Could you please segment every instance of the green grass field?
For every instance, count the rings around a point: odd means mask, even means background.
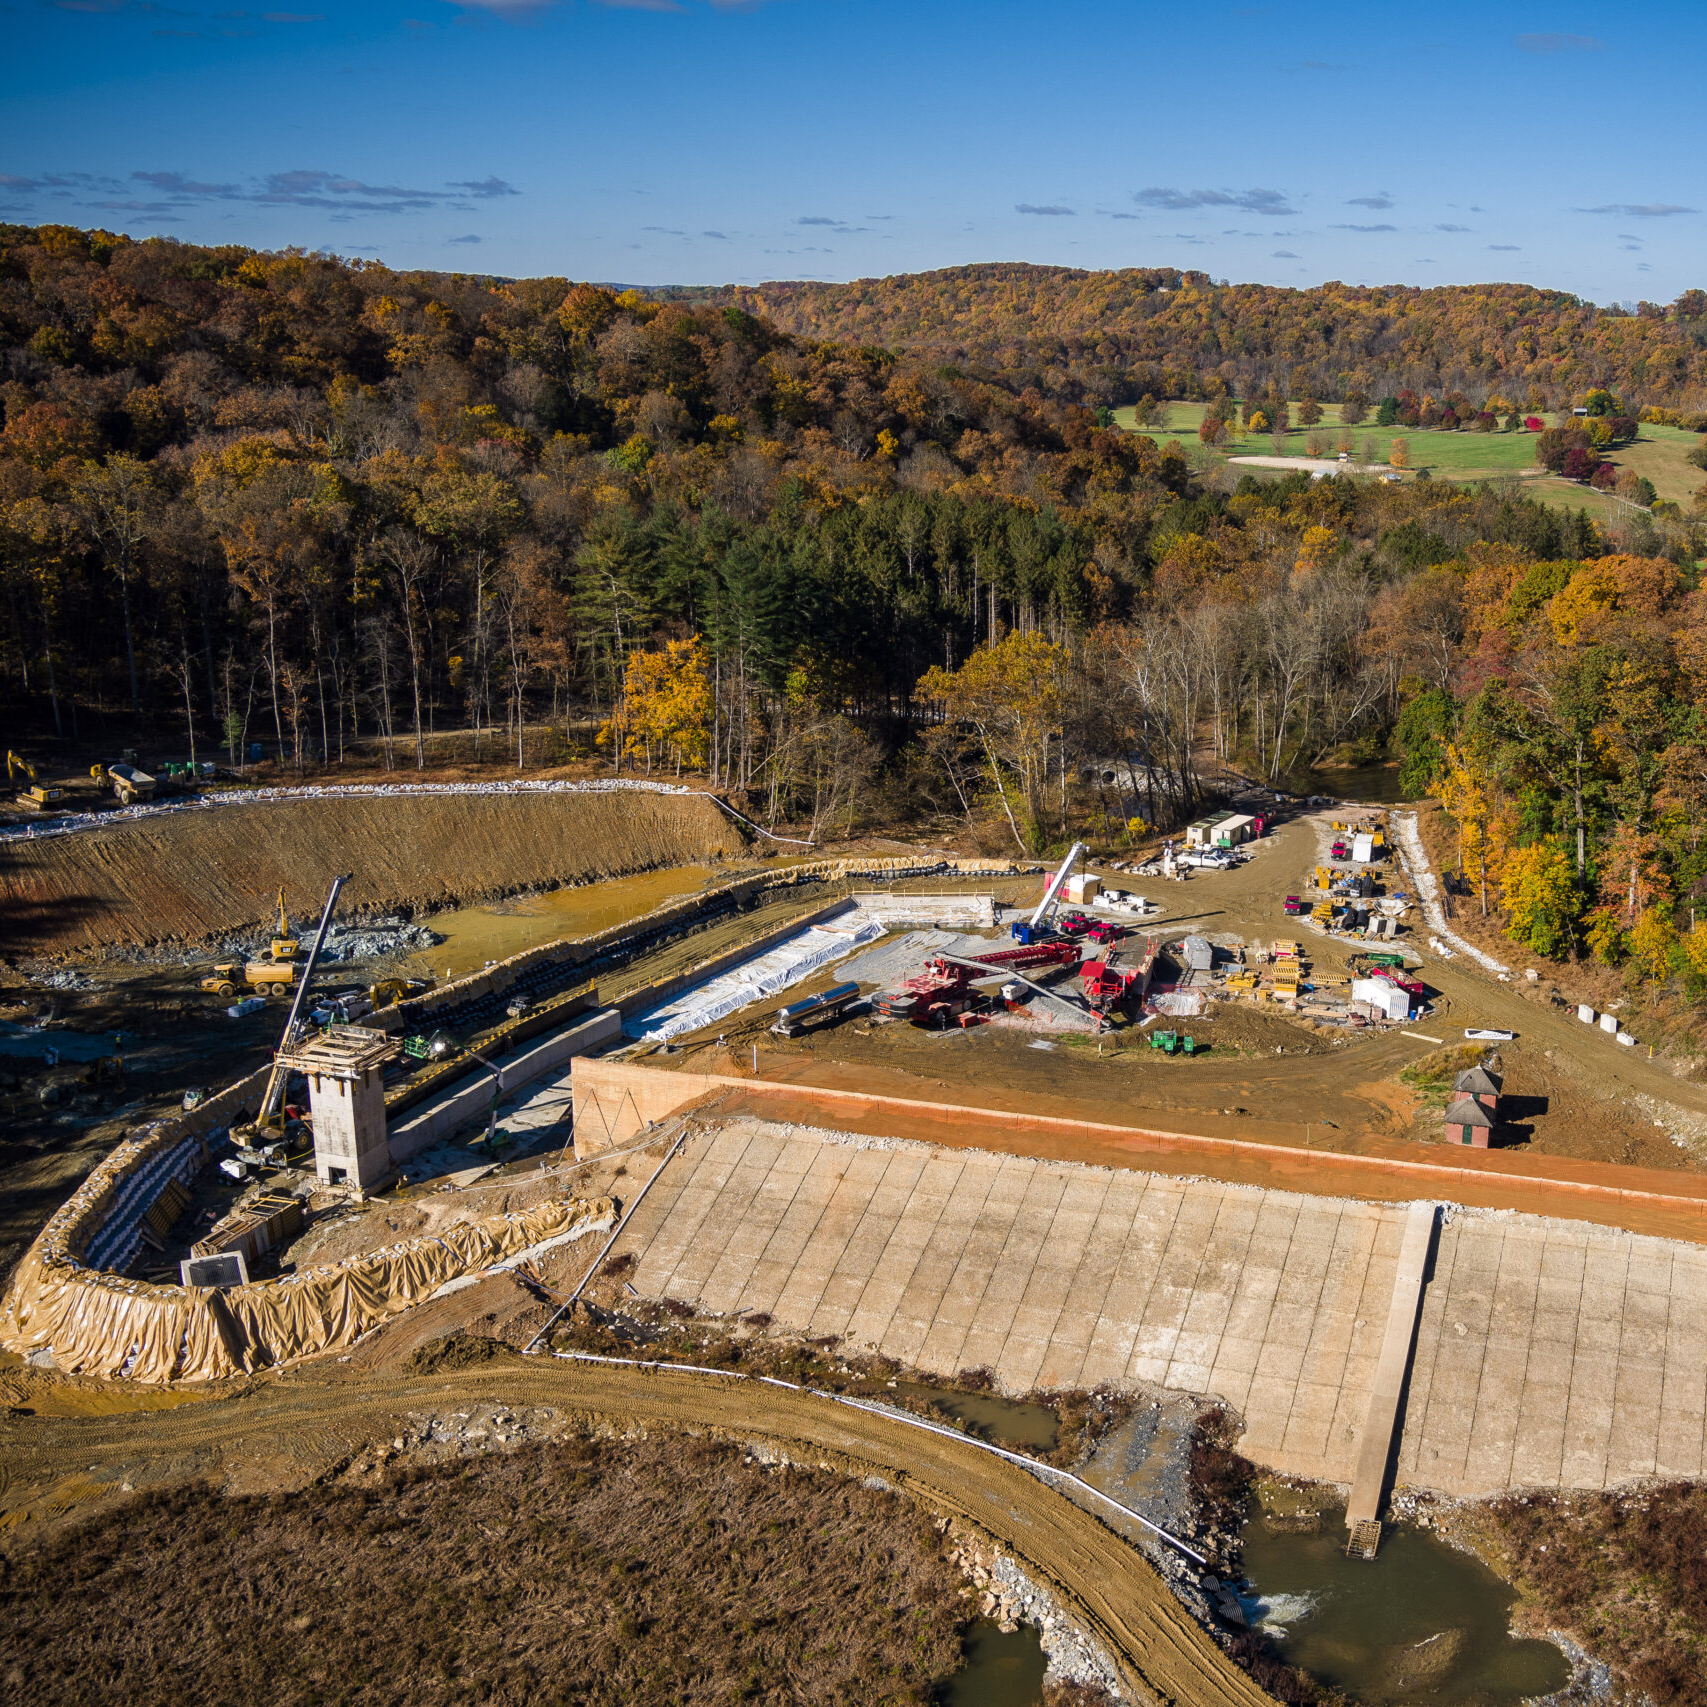
[[[1353,461],[1386,463],[1394,439],[1405,439],[1409,460],[1407,479],[1426,467],[1432,478],[1471,483],[1516,475],[1536,498],[1560,508],[1585,508],[1598,519],[1606,520],[1626,507],[1594,489],[1541,472],[1535,464],[1535,434],[1448,432],[1398,427],[1378,428],[1367,422],[1349,429],[1341,426],[1338,404],[1325,404],[1323,421],[1313,428],[1291,427],[1283,454],[1305,458],[1309,440],[1320,436],[1330,457],[1336,454],[1343,434],[1350,432]],[[1615,452],[1610,460],[1651,480],[1659,497],[1688,506],[1707,475],[1687,462],[1687,452],[1700,442],[1698,435],[1675,428],[1643,424],[1636,442]],[[1207,406],[1203,403],[1169,402],[1165,425],[1147,430],[1163,444],[1171,440],[1188,450],[1200,448],[1196,434]],[[1236,434],[1223,449],[1228,456],[1273,454],[1272,434]],[[1136,432],[1131,406],[1114,411],[1117,426]],[[1259,477],[1277,477],[1279,470],[1250,469]]]

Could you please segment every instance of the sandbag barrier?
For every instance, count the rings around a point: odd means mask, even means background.
[[[150,1284],[100,1265],[129,1262],[136,1248],[136,1227],[170,1179],[192,1179],[212,1134],[258,1102],[270,1069],[262,1068],[197,1107],[139,1128],[102,1161],[50,1220],[21,1259],[0,1302],[0,1345],[23,1356],[46,1352],[61,1371],[150,1382],[219,1379],[346,1345],[385,1318],[428,1296],[447,1280],[488,1266],[572,1230],[610,1224],[615,1208],[609,1199],[555,1201],[529,1211],[454,1226],[442,1233],[299,1274],[224,1290]]]
[[[44,1256],[40,1240],[26,1255],[0,1308],[0,1343],[22,1355],[46,1351],[63,1372],[159,1383],[227,1378],[347,1346],[371,1328],[434,1294],[446,1282],[477,1273],[544,1242],[608,1230],[617,1212],[612,1198],[557,1199],[530,1209],[457,1224],[445,1230],[283,1277],[225,1289],[153,1285]]]

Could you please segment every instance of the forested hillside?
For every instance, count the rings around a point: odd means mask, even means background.
[[[1636,511],[1612,533],[1504,488],[1253,477],[1117,430],[994,363],[977,376],[936,356],[806,338],[728,302],[663,300],[556,279],[496,281],[68,230],[0,228],[0,344],[6,357],[0,459],[0,663],[10,744],[63,752],[78,740],[240,755],[257,738],[283,772],[324,775],[358,739],[400,768],[422,763],[430,731],[474,731],[481,763],[515,770],[565,758],[568,723],[599,728],[592,763],[706,775],[766,818],[838,833],[870,821],[960,820],[969,835],[1032,850],[1081,831],[1120,843],[1195,810],[1208,755],[1296,783],[1315,760],[1399,750],[1412,791],[1439,789],[1457,820],[1476,903],[1540,954],[1593,955],[1649,983],[1707,993],[1707,851],[1707,595],[1696,590],[1702,522]],[[1113,763],[1138,779],[1124,800],[1097,781]]]
[[[1203,273],[1151,268],[1096,272],[1013,263],[971,266],[849,283],[783,282],[727,291],[725,298],[799,336],[925,350],[1017,374],[1050,394],[1110,407],[1135,401],[1146,392],[1163,397],[1246,396],[1276,383],[1289,397],[1338,400],[1349,394],[1463,391],[1477,403],[1501,393],[1524,410],[1543,414],[1593,387],[1609,387],[1636,407],[1707,408],[1707,292],[1692,289],[1667,308],[1642,302],[1634,313],[1594,307],[1566,293],[1513,284],[1434,288],[1324,286],[1301,290],[1254,284],[1216,285]]]

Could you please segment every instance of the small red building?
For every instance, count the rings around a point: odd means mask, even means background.
[[[1479,1065],[1460,1073],[1455,1080],[1453,1090],[1454,1101],[1467,1097],[1479,1102],[1490,1114],[1497,1116],[1504,1078]]]
[[[1445,1116],[1445,1135],[1448,1142],[1483,1148],[1489,1147],[1496,1120],[1495,1114],[1473,1097],[1467,1096],[1454,1102],[1447,1108]]]

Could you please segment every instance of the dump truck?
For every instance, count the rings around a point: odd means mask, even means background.
[[[152,798],[156,788],[156,778],[133,763],[124,762],[106,767],[105,780],[109,782],[121,802],[127,805]],[[91,775],[99,777],[101,767],[92,767]]]
[[[230,962],[216,964],[211,973],[200,980],[200,989],[227,1000],[243,988],[250,988],[264,994],[286,993],[295,986],[295,967],[289,964],[264,961],[250,962]]]

